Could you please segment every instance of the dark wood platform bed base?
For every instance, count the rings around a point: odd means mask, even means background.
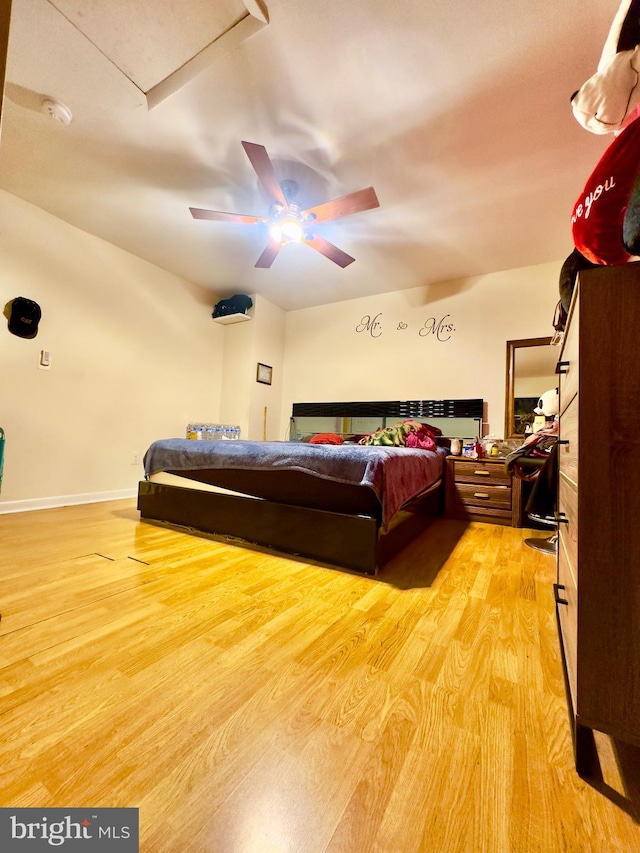
[[[442,514],[444,505],[444,451],[440,447],[437,452],[393,448],[393,452],[402,456],[429,454],[441,462],[442,470],[390,515],[385,488],[376,485],[350,482],[345,478],[340,482],[302,470],[294,458],[292,470],[282,471],[277,466],[229,469],[245,462],[231,459],[219,463],[217,454],[268,453],[267,443],[241,442],[192,442],[170,440],[153,443],[145,458],[168,449],[185,455],[186,463],[179,466],[171,460],[155,466],[147,464],[147,479],[139,484],[138,507],[143,519],[185,528],[190,532],[209,534],[263,547],[367,574],[374,574]],[[380,418],[381,427],[406,419],[441,424],[443,417],[482,419],[483,400],[460,401],[416,401],[369,403],[294,404],[292,420],[308,414],[316,425],[318,417],[334,417],[347,433],[352,420]],[[152,481],[153,469],[199,481],[234,493],[190,488]],[[384,463],[384,477],[391,477],[390,471],[408,463],[405,459]],[[292,452],[302,452],[301,442],[276,443]],[[353,452],[346,446],[335,448],[336,454],[328,464]],[[216,452],[216,466],[210,468],[203,455],[210,451]],[[205,445],[235,445],[216,450]],[[413,465],[422,467],[423,459],[416,459]],[[191,461],[195,450],[198,466]],[[364,451],[380,448],[359,448]]]
[[[346,514],[194,489],[181,488],[145,481],[139,483],[138,508],[143,519],[160,521],[183,527],[194,533],[206,533],[242,540],[242,544],[266,546],[282,552],[369,574],[375,573],[442,513],[443,494],[441,483],[429,493],[397,513],[388,532],[380,534],[380,520],[374,516]]]

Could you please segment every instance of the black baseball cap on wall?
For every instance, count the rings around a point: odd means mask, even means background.
[[[22,338],[35,338],[38,331],[38,325],[41,318],[41,308],[35,301],[22,297],[17,297],[11,302],[8,326],[10,332]]]

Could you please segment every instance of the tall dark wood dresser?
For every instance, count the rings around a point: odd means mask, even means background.
[[[556,603],[573,730],[576,767],[581,776],[589,776],[598,770],[593,730],[601,731],[630,744],[640,745],[640,262],[623,266],[593,269],[581,274],[574,293],[558,364],[560,405],[559,485],[558,506],[559,534],[557,566]]]

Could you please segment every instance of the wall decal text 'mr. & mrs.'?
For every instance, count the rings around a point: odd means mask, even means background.
[[[456,330],[449,314],[445,314],[439,321],[434,317],[428,318],[418,330],[418,335],[423,338],[433,336],[438,342],[447,342]],[[355,328],[356,333],[364,333],[373,338],[379,338],[383,334],[382,311],[375,315],[365,314]],[[394,331],[406,331],[410,328],[408,323],[400,321]]]

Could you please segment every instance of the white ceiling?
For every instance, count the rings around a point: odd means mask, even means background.
[[[219,294],[258,293],[287,310],[562,259],[572,250],[569,217],[573,204],[610,138],[590,135],[573,120],[569,97],[594,72],[619,0],[456,0],[215,0],[13,0],[0,155],[0,187],[79,227]],[[381,207],[317,227],[320,234],[357,259],[344,270],[303,244],[285,246],[270,269],[253,268],[268,240],[262,226],[193,220],[189,206],[264,216],[268,206],[240,140],[266,145],[280,179],[297,179],[304,207],[374,185]],[[236,47],[220,51],[201,73],[180,77],[177,89],[150,110],[144,93],[247,14],[245,7],[267,7],[269,22]],[[75,117],[68,128],[54,121],[39,108],[43,95],[63,102]]]

